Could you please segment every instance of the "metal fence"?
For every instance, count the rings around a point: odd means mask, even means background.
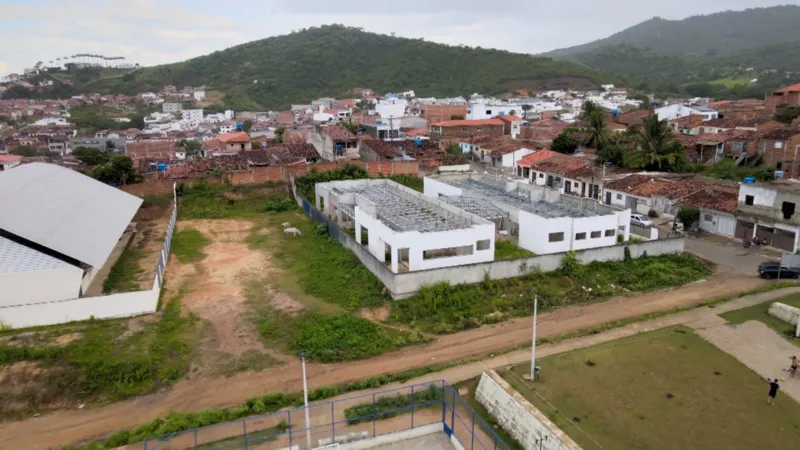
[[[308,450],[335,444],[345,444],[425,427],[438,427],[449,437],[455,437],[466,450],[510,450],[495,432],[448,383],[441,380],[326,402],[310,404],[308,408],[308,422],[306,422],[306,409],[302,407],[259,416],[246,417],[242,419],[146,439],[143,444],[143,450],[177,450],[192,449],[205,450],[242,449],[277,450],[281,449]]]

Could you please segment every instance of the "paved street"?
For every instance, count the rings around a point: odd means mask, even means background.
[[[741,243],[718,235],[711,235],[703,234],[698,237],[689,236],[686,240],[685,251],[690,252],[702,258],[710,261],[718,265],[727,267],[740,272],[755,276],[758,264],[765,261],[777,261],[780,257],[781,253],[771,248],[759,247],[744,248]]]

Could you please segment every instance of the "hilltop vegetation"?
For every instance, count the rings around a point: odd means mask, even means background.
[[[236,109],[273,108],[286,108],[292,103],[305,102],[321,96],[342,95],[356,87],[369,87],[379,93],[413,88],[418,95],[431,96],[468,95],[472,93],[499,94],[521,84],[534,88],[568,87],[576,81],[592,87],[602,82],[622,84],[621,78],[569,62],[497,50],[452,46],[365,32],[359,29],[335,25],[330,25],[251,42],[179,63],[147,68],[121,78],[94,83],[90,88],[107,92],[133,93],[161,88],[165,85],[207,85],[224,92],[226,106]]]
[[[800,42],[800,29],[796,25],[800,19],[800,7],[791,5],[766,8],[757,8],[740,11],[728,11],[702,16],[694,16],[681,20],[672,21],[657,17],[641,23],[605,38],[581,45],[552,51],[546,56],[561,57],[588,52],[607,46],[632,45],[666,53],[711,57],[736,53],[743,50],[773,45],[778,42]]]

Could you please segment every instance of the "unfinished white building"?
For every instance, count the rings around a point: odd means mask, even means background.
[[[495,227],[493,223],[481,217],[388,180],[363,179],[320,183],[316,185],[316,207],[329,217],[335,218],[339,225],[353,225],[357,243],[367,247],[372,255],[390,268],[393,274],[494,261],[494,249]]]
[[[616,245],[620,234],[627,242],[630,231],[630,210],[616,210],[593,203],[584,207],[563,202],[559,191],[515,181],[508,181],[488,176],[464,174],[429,177],[424,178],[424,192],[426,196],[440,200],[491,221],[495,224],[498,234],[518,239],[518,246],[540,255]]]

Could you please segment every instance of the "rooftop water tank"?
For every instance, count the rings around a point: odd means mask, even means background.
[[[163,163],[159,163],[158,166],[158,170],[161,171],[166,171],[167,169],[167,164]]]
[[[774,173],[774,177],[777,179],[782,179],[784,175],[784,172],[782,171],[775,171]]]
[[[754,177],[745,177],[744,180],[744,184],[752,184],[756,181]]]

